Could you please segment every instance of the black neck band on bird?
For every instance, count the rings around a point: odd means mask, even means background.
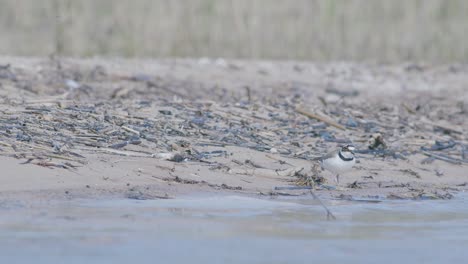
[[[341,151],[340,150],[338,154],[341,160],[342,159],[344,161],[351,161],[355,158],[353,157],[347,158],[343,156]]]

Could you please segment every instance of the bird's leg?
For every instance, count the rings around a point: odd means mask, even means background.
[[[343,191],[347,188],[343,187],[340,187],[339,184],[339,174],[336,174],[335,179],[336,183],[336,187],[335,190],[339,191]]]

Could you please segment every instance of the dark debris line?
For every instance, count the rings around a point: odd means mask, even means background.
[[[185,160],[200,161],[227,154],[223,147],[230,145],[302,159],[309,159],[339,144],[352,143],[358,147],[358,154],[403,159],[412,154],[422,153],[428,157],[427,162],[437,159],[456,164],[467,163],[466,133],[459,133],[457,129],[440,125],[434,111],[447,111],[448,106],[437,104],[422,107],[417,104],[413,107],[365,103],[344,105],[340,108],[331,104],[323,105],[318,120],[310,108],[298,113],[297,105],[307,105],[307,99],[295,94],[289,97],[257,97],[249,91],[249,99],[231,97],[226,93],[209,93],[211,87],[180,80],[156,78],[148,75],[120,76],[110,75],[100,66],[87,70],[73,68],[57,70],[45,69],[39,77],[20,71],[9,65],[0,65],[0,80],[3,86],[8,87],[10,93],[23,94],[23,98],[12,99],[3,95],[0,122],[0,147],[1,155],[23,158],[42,166],[72,168],[86,163],[86,153],[101,152],[119,155],[133,155],[141,157],[154,157],[154,153],[176,153],[182,158],[172,159],[179,162]],[[453,123],[463,123],[464,113],[453,114],[449,115]],[[210,152],[199,150],[205,146],[214,146],[220,149]],[[421,122],[421,117],[434,120],[433,123]],[[116,81],[122,88],[112,89]],[[353,93],[340,96],[357,96]],[[42,90],[36,87],[49,87]],[[327,91],[336,94],[336,90]]]

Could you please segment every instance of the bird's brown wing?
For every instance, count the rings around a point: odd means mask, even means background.
[[[338,152],[339,150],[337,149],[332,151],[331,151],[326,154],[322,156],[316,157],[311,158],[311,160],[316,161],[322,161],[326,159],[334,157]]]
[[[320,160],[325,160],[331,158],[332,158],[337,154],[338,150],[334,150],[329,152],[328,153],[320,158]]]

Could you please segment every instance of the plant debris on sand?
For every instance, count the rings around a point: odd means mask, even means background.
[[[157,184],[196,184],[224,190],[276,194],[273,187],[301,184],[310,176],[319,184],[333,183],[330,175],[317,169],[314,159],[341,144],[352,143],[357,147],[358,163],[354,171],[343,176],[345,190],[320,189],[316,191],[338,197],[344,192],[350,195],[366,196],[426,198],[451,197],[449,193],[466,188],[466,168],[468,164],[468,117],[467,94],[468,68],[464,66],[425,67],[414,73],[407,65],[393,66],[361,65],[341,63],[319,64],[286,62],[280,63],[263,62],[174,60],[164,61],[63,60],[2,58],[0,62],[0,155],[21,159],[18,165],[31,164],[48,168],[60,168],[80,174],[94,166],[119,166],[122,159],[139,167],[131,173],[161,180]],[[138,197],[157,197],[139,192]],[[138,181],[142,185],[155,182]]]

